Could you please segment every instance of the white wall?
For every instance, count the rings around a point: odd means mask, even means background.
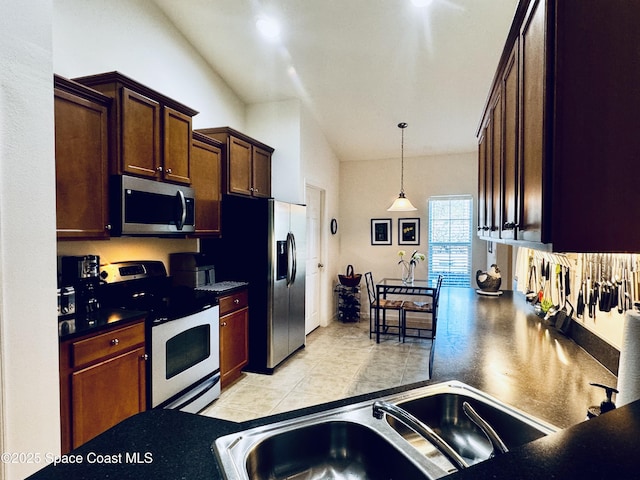
[[[193,128],[202,128],[229,125],[241,131],[245,128],[245,106],[230,88],[206,63],[169,21],[153,2],[142,0],[120,0],[98,1],[76,0],[54,0],[53,33],[53,63],[55,73],[69,78],[111,71],[117,71],[200,112],[193,120]]]
[[[10,0],[0,0],[0,56],[2,63],[0,74],[0,361],[1,452],[58,452],[60,448],[59,425],[58,350],[56,318],[55,216],[53,113],[53,96],[51,50],[51,1],[20,2],[20,9]],[[45,464],[1,462],[0,478],[23,478]]]
[[[342,236],[339,199],[339,186],[340,164],[339,160],[333,152],[322,131],[306,106],[302,109],[301,124],[301,153],[302,171],[306,184],[322,189],[325,193],[325,202],[321,229],[322,253],[322,262],[325,267],[320,269],[321,280],[320,305],[320,324],[325,327],[335,315],[333,288],[338,274],[340,240]],[[331,218],[337,218],[339,225],[338,232],[335,236],[330,233],[329,224]]]
[[[373,272],[374,280],[386,277],[400,277],[397,252],[401,249],[408,250],[416,249],[427,255],[428,238],[427,233],[428,211],[427,200],[431,195],[470,194],[474,196],[474,206],[477,199],[477,158],[475,153],[463,154],[405,158],[404,191],[418,211],[414,212],[388,212],[387,209],[398,195],[400,188],[400,159],[343,162],[340,166],[340,212],[342,229],[340,249],[340,270],[352,263],[357,273]],[[420,246],[398,246],[398,218],[420,218]],[[372,246],[370,239],[370,221],[375,218],[392,218],[392,246]],[[486,267],[486,242],[477,240],[474,233],[472,260],[473,264],[472,272]],[[420,263],[416,269],[416,278],[427,276],[426,263]]]
[[[300,101],[295,99],[286,101],[255,104],[248,106],[247,113],[247,124],[246,133],[275,149],[272,160],[272,196],[278,200],[293,203],[304,203],[304,186],[301,174],[301,106]]]

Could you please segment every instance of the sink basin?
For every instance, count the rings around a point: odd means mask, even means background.
[[[471,465],[486,460],[492,456],[493,448],[489,440],[479,427],[467,417],[462,408],[463,402],[468,402],[485,421],[489,423],[503,441],[509,450],[542,437],[553,432],[554,428],[495,401],[489,401],[487,397],[480,392],[465,388],[459,388],[453,391],[429,392],[422,396],[418,392],[416,397],[395,402],[395,404],[413,415],[436,432],[458,453]],[[440,455],[431,444],[391,416],[385,416],[388,424],[424,455],[431,457],[439,457]]]
[[[381,435],[369,428],[356,423],[344,421],[326,421],[272,435],[261,441],[250,450],[246,458],[246,470],[249,478],[258,480],[293,479],[378,479],[382,480],[395,479],[425,479],[424,473]]]
[[[387,414],[381,419],[373,418],[373,399],[367,401],[249,429],[218,438],[214,444],[214,450],[226,480],[331,479],[435,479],[443,477],[457,469],[430,443]],[[430,385],[376,399],[397,405],[419,419],[437,433],[471,465],[488,459],[492,451],[491,445],[485,435],[462,411],[462,403],[466,401],[490,424],[510,449],[554,432],[556,428],[521,412],[459,381]]]

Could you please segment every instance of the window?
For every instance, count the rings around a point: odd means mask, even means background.
[[[429,198],[429,246],[428,265],[430,282],[434,287],[439,275],[444,275],[443,285],[468,287],[471,283],[472,215],[472,197],[467,195],[459,196],[438,196]]]

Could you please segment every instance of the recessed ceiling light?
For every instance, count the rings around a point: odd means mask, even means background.
[[[274,40],[280,37],[280,26],[278,22],[274,19],[270,17],[264,16],[260,16],[256,22],[256,26],[259,32],[266,38],[270,40]]]

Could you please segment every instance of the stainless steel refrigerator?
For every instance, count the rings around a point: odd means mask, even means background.
[[[222,239],[201,240],[201,251],[212,256],[215,262],[216,281],[236,280],[249,282],[249,363],[245,370],[272,374],[274,368],[290,355],[305,345],[305,279],[306,257],[306,207],[269,199],[254,199],[228,195],[222,199]]]

